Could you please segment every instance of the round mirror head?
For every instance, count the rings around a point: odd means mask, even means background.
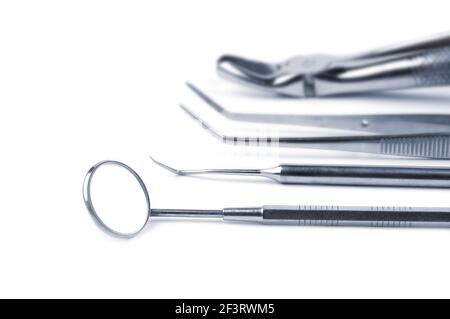
[[[122,238],[129,238],[133,237],[143,230],[149,221],[151,208],[148,192],[144,183],[138,174],[130,167],[120,162],[107,160],[96,164],[89,170],[85,178],[83,186],[83,195],[85,204],[90,214],[98,226],[107,233],[114,236]]]

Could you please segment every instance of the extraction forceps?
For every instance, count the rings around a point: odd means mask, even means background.
[[[430,158],[437,159],[450,159],[450,133],[399,134],[369,135],[345,136],[307,137],[286,137],[270,136],[266,137],[260,136],[230,136],[222,134],[213,128],[185,106],[179,105],[191,118],[200,123],[203,128],[212,134],[212,136],[226,144],[252,146],[285,147],[292,147],[316,149],[356,152],[398,156]]]
[[[189,89],[194,93],[211,108],[226,118],[235,121],[259,123],[271,124],[294,125],[312,126],[312,127],[336,129],[350,131],[358,131],[367,133],[386,134],[403,134],[426,133],[450,133],[450,114],[375,114],[353,115],[314,115],[253,113],[231,112],[217,102],[197,87],[190,83],[186,83]]]
[[[275,167],[263,169],[205,169],[183,170],[176,169],[160,162],[151,157],[152,161],[163,168],[177,175],[183,176],[200,175],[231,175],[250,176],[267,178],[276,182],[283,184],[331,185],[362,186],[428,187],[446,188],[450,188],[450,168],[440,167],[411,167],[389,166],[362,166],[340,165],[317,165],[281,164]]]
[[[83,198],[87,209],[98,226],[108,234],[121,238],[131,238],[143,231],[151,219],[166,218],[215,218],[227,221],[262,223],[266,224],[299,225],[337,226],[410,227],[450,227],[450,208],[412,207],[378,207],[303,205],[270,205],[258,207],[250,207],[228,208],[211,210],[195,209],[151,209],[148,191],[142,179],[132,168],[120,162],[108,160],[96,164],[88,171],[83,184]],[[91,188],[92,181],[98,169],[106,165],[112,165],[126,170],[136,179],[143,193],[146,205],[145,210],[145,217],[141,224],[136,225],[135,231],[125,233],[117,231],[105,223],[95,209]]]
[[[371,51],[361,54],[346,56],[337,56],[318,54],[297,56],[280,63],[268,63],[244,58],[232,55],[225,55],[219,58],[217,64],[218,73],[225,78],[246,86],[288,96],[301,97],[315,97],[341,94],[424,87],[450,85],[450,34],[445,34]]]

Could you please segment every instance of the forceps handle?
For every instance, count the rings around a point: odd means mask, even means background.
[[[280,166],[279,181],[284,184],[303,184],[326,185],[352,185],[375,186],[424,187],[435,187],[450,188],[450,169],[446,168],[418,167],[373,166],[334,166],[312,165],[298,165],[284,164]]]
[[[402,89],[420,87],[442,86],[450,84],[450,44],[444,47],[428,49],[417,52],[407,52],[402,54],[377,58],[371,58],[364,60],[337,61],[330,69],[316,75],[314,80],[315,94],[319,96],[332,95],[337,94]]]
[[[445,85],[450,84],[450,46],[438,49],[434,49],[422,52],[416,56],[409,59],[416,60],[417,65],[412,66],[411,70],[415,83],[417,87],[436,86]]]
[[[376,207],[340,206],[288,206],[276,205],[251,208],[225,208],[223,214],[223,219],[231,221],[240,221],[257,222],[265,224],[294,225],[331,226],[358,226],[381,227],[450,227],[450,208],[444,208],[399,207],[386,207],[380,206]]]
[[[406,53],[411,52],[416,52],[423,51],[450,46],[450,34],[446,33],[441,33],[443,34],[438,34],[410,41],[395,44],[376,49],[371,50],[371,51],[356,55],[353,59],[364,59],[380,57],[391,55],[397,55]]]

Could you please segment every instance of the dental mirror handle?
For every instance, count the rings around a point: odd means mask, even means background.
[[[244,208],[226,208],[223,212],[223,219],[228,221],[249,222],[256,222],[266,224],[293,225],[336,226],[358,226],[381,227],[450,227],[450,208],[430,208],[408,207],[368,207],[346,206],[262,206],[264,207]]]

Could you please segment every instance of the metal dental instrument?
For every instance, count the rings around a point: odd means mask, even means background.
[[[197,87],[190,83],[185,84],[209,106],[217,112],[229,119],[237,121],[274,124],[300,125],[352,131],[359,131],[368,133],[389,134],[437,133],[450,133],[450,114],[391,114],[369,115],[309,115],[285,114],[238,113],[229,111],[212,99]]]
[[[224,135],[218,132],[183,105],[179,106],[192,118],[201,124],[203,128],[209,132],[216,138],[227,144],[237,145],[256,146],[295,147],[303,148],[320,149],[388,155],[440,159],[450,159],[450,133],[402,134],[404,135],[380,135],[321,137],[246,137],[230,136]]]
[[[282,164],[278,166],[265,169],[212,169],[180,170],[171,167],[151,158],[156,164],[177,175],[187,176],[194,175],[211,175],[209,174],[254,176],[267,178],[282,184],[302,184],[325,185],[394,186],[409,187],[433,187],[450,188],[450,168],[416,167],[372,166],[304,165]]]
[[[363,54],[348,56],[336,56],[317,54],[295,57],[280,63],[269,63],[253,60],[231,55],[223,55],[217,62],[218,73],[225,78],[246,86],[288,96],[301,97],[311,97],[364,92],[448,85],[450,85],[450,34],[443,34],[416,41],[371,51]]]
[[[144,230],[151,219],[166,218],[219,218],[226,221],[249,222],[268,224],[295,225],[342,226],[371,226],[378,227],[382,226],[393,227],[450,227],[450,208],[410,207],[368,207],[346,206],[322,206],[298,205],[227,208],[216,210],[184,209],[151,209],[148,191],[141,177],[130,167],[120,162],[114,161],[103,161],[93,166],[86,175],[83,186],[83,196],[86,207],[91,216],[99,227],[108,234],[121,238],[132,238]],[[144,221],[136,227],[136,231],[125,233],[119,232],[108,225],[102,220],[95,208],[91,190],[92,181],[98,169],[105,165],[113,165],[124,169],[132,175],[140,185],[146,204],[145,210],[146,217]]]

